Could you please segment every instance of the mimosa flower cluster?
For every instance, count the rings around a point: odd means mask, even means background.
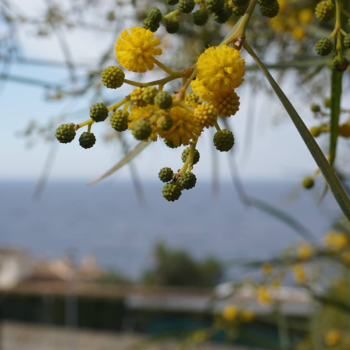
[[[176,201],[181,195],[183,190],[190,189],[195,186],[197,179],[193,172],[193,166],[199,161],[200,156],[196,146],[199,138],[207,128],[216,127],[216,132],[212,141],[217,150],[227,152],[234,146],[234,137],[231,131],[227,129],[221,129],[219,125],[219,117],[226,118],[235,115],[239,109],[240,101],[235,89],[243,83],[245,72],[245,62],[236,48],[226,45],[207,48],[199,57],[196,64],[176,73],[160,62],[158,58],[162,53],[161,42],[151,30],[139,27],[134,27],[122,32],[116,42],[115,50],[117,59],[120,65],[128,71],[143,73],[153,70],[157,66],[166,72],[167,76],[163,79],[147,83],[140,83],[126,79],[124,71],[118,66],[107,67],[102,73],[101,78],[102,82],[107,88],[114,89],[120,88],[124,83],[136,87],[125,98],[109,107],[102,103],[95,103],[90,110],[90,119],[80,124],[64,124],[57,129],[56,136],[59,142],[66,143],[73,141],[78,129],[88,126],[87,132],[82,133],[79,139],[80,145],[84,148],[90,148],[96,143],[96,139],[90,128],[94,123],[103,122],[110,116],[110,126],[118,132],[124,132],[130,130],[135,139],[144,142],[155,142],[162,139],[170,149],[186,145],[181,157],[184,164],[181,169],[175,172],[171,169],[166,167],[160,170],[159,175],[160,180],[166,183],[163,189],[163,196],[169,201]],[[171,93],[165,89],[166,83],[180,78],[182,84],[177,91]],[[192,87],[193,92],[187,91]]]

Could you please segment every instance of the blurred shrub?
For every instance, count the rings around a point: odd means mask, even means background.
[[[185,250],[172,250],[168,248],[162,243],[158,243],[155,248],[154,251],[155,264],[153,268],[144,272],[142,280],[144,284],[166,286],[183,286],[206,287],[211,287],[216,285],[222,276],[223,272],[223,268],[220,262],[212,258],[207,258],[200,262],[196,262]]]

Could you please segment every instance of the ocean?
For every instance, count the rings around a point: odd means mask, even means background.
[[[179,201],[171,204],[162,198],[162,183],[142,183],[147,202],[143,206],[139,204],[132,184],[124,181],[109,180],[87,188],[85,181],[63,182],[49,181],[40,200],[33,201],[32,197],[35,186],[35,182],[0,182],[0,246],[7,246],[24,248],[38,257],[53,258],[69,253],[78,261],[86,254],[91,253],[95,255],[99,264],[108,269],[119,271],[135,279],[148,267],[153,264],[152,250],[156,242],[162,241],[171,247],[185,248],[197,259],[210,255],[224,262],[241,258],[263,259],[280,252],[288,245],[296,243],[302,239],[291,227],[271,216],[252,207],[246,207],[239,198],[232,183],[228,182],[221,183],[219,196],[212,198],[210,182],[199,183],[193,190],[185,191]],[[267,202],[295,218],[321,240],[323,235],[341,214],[330,193],[321,204],[316,203],[323,188],[310,191],[302,190],[299,179],[295,182],[245,182],[245,188],[248,194]]]

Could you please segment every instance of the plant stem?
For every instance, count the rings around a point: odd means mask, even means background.
[[[346,31],[341,28],[340,27],[340,32],[344,35],[342,36],[346,36],[347,35]]]
[[[338,28],[334,28],[333,32],[330,34],[329,38],[330,40],[334,38],[338,31]]]
[[[164,16],[163,15],[163,19],[167,19],[166,20],[176,16],[181,12],[177,9],[178,10],[175,10],[171,12]]]
[[[93,124],[94,122],[94,120],[90,118],[91,119],[89,119],[82,123],[77,124],[76,127],[77,131],[80,128],[88,125],[88,126]]]
[[[129,101],[124,105],[123,112],[123,113],[127,112],[128,109],[130,105],[131,101]]]
[[[113,111],[111,110],[117,109],[127,102],[130,101],[130,95],[126,96],[125,98],[118,102],[108,107],[108,111]]]
[[[186,103],[181,102],[178,102],[174,104],[176,105],[187,110],[188,111],[193,114],[194,113],[194,109],[188,105],[184,104]]]
[[[332,70],[331,79],[331,103],[330,126],[330,134],[329,132],[330,140],[329,153],[330,157],[329,161],[331,166],[334,166],[334,161],[335,163],[337,145],[339,132],[339,124],[341,104],[342,88],[342,80],[343,74],[340,72],[335,71],[337,70]]]
[[[221,43],[221,45],[227,45],[233,42],[238,38],[245,38],[245,32],[252,13],[255,7],[257,0],[251,0],[248,8],[237,28],[230,36]]]
[[[177,92],[176,97],[176,101],[182,101],[184,98],[188,87],[192,81],[195,77],[197,73],[197,69],[195,68],[194,68],[191,75],[190,76],[187,80],[183,85],[181,89]],[[193,67],[195,67],[194,65]]]
[[[133,80],[124,79],[124,82],[130,85],[140,87],[144,87],[158,85],[164,85],[169,82],[173,80],[174,80],[188,76],[190,76],[194,69],[194,66],[191,66],[181,71],[175,72],[172,73],[172,74],[165,78],[148,82],[144,83],[132,81]]]
[[[336,0],[336,19],[335,28],[337,35],[336,43],[336,47],[338,55],[338,56],[341,60],[343,57],[342,43],[341,36],[341,31],[340,33],[341,25],[341,6],[342,6],[339,0]]]
[[[329,188],[332,192],[334,197],[346,217],[350,222],[350,201],[348,197],[334,172],[317,143],[312,136],[302,120],[290,102],[264,65],[248,43],[244,39],[243,45],[246,50],[253,58],[267,79],[291,118],[299,133],[321,171]]]
[[[172,75],[174,73],[173,70],[172,70],[168,67],[156,59],[154,57],[154,61],[156,65],[170,75]]]
[[[187,158],[185,163],[183,167],[182,168],[179,173],[180,175],[186,172],[190,164],[193,164],[193,160],[194,154],[196,147],[197,141],[193,141],[191,147],[190,146],[190,151]]]

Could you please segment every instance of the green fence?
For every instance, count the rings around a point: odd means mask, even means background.
[[[68,325],[84,328],[111,330],[117,331],[122,329],[122,324],[125,312],[125,306],[122,298],[103,298],[83,296],[41,295],[27,294],[1,294],[1,315],[2,319],[16,321],[57,325]]]

